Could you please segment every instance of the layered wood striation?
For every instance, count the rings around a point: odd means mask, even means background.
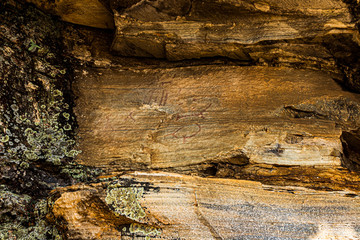
[[[319,71],[299,70],[287,68],[219,66],[199,66],[191,67],[156,69],[134,69],[125,70],[105,69],[87,70],[79,73],[73,88],[78,96],[76,111],[79,123],[80,148],[84,152],[77,157],[79,162],[114,170],[181,167],[210,162],[231,162],[238,165],[249,163],[262,163],[282,165],[307,165],[340,166],[342,157],[342,144],[340,139],[343,130],[356,129],[359,125],[359,95],[345,91],[326,73]]]
[[[152,57],[176,60],[205,57],[222,56],[246,60],[250,58],[251,49],[247,49],[246,45],[260,43],[266,41],[278,41],[296,39],[318,39],[330,34],[348,34],[352,35],[357,32],[347,5],[340,0],[302,1],[276,1],[272,0],[260,1],[236,1],[228,0],[224,1],[210,0],[205,1],[191,0],[172,1],[168,0],[158,0],[156,1],[135,1],[131,6],[115,8],[115,15],[116,35],[112,46],[113,50],[124,56]]]
[[[151,173],[137,172],[131,175],[125,175],[113,181],[106,181],[100,184],[83,185],[64,188],[60,188],[53,193],[56,199],[52,212],[56,218],[64,219],[68,227],[69,239],[106,239],[117,237],[123,239],[142,239],[146,237],[150,239],[261,239],[277,238],[292,239],[357,239],[360,233],[359,222],[360,218],[358,194],[344,191],[334,192],[323,192],[294,187],[277,187],[265,185],[255,182],[236,180],[192,177],[166,173]],[[145,216],[137,220],[130,220],[124,213],[116,218],[114,212],[109,219],[108,200],[112,187],[117,186],[116,191],[130,195],[137,189],[145,194],[132,198],[133,202],[137,202],[145,212]],[[124,207],[112,211],[124,211],[131,202],[124,202],[127,198],[122,194],[112,196]],[[105,224],[107,225],[106,231],[94,231]],[[84,213],[81,206],[87,206],[88,215]],[[98,234],[92,236],[88,233]],[[94,223],[98,223],[95,228]]]
[[[359,92],[360,60],[359,33],[356,28],[359,17],[359,2],[354,0],[139,0],[26,0],[68,22],[88,26],[84,28],[77,25],[55,23],[40,12],[17,0],[7,0],[0,4],[0,30],[3,34],[0,55],[4,91],[0,92],[1,105],[0,174],[0,239],[263,239],[360,239],[359,185],[360,153],[360,94],[347,91],[347,87]],[[117,25],[114,40],[111,32],[93,28],[113,28],[113,19]],[[72,99],[76,97],[75,117]],[[59,36],[65,39],[62,47]]]

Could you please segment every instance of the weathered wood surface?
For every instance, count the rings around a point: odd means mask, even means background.
[[[360,239],[359,174],[340,167],[340,163],[352,170],[360,170],[359,95],[347,92],[334,82],[332,77],[359,91],[359,34],[353,30],[360,10],[358,1],[318,0],[266,0],[262,1],[200,0],[85,0],[28,1],[59,16],[63,20],[92,27],[107,28],[112,27],[111,7],[117,11],[117,33],[113,49],[126,56],[147,56],[175,60],[219,56],[224,56],[239,60],[219,59],[204,59],[174,62],[156,60],[122,58],[110,54],[111,32],[56,23],[23,1],[6,0],[0,2],[0,71],[2,75],[1,120],[2,124],[0,178],[0,239],[291,239]],[[75,87],[81,154],[76,160],[86,166],[71,162],[77,153],[73,139],[77,125],[72,99],[72,67],[77,68]],[[153,168],[196,175],[222,177],[229,179],[201,178],[152,171]],[[85,165],[101,167],[114,175],[97,178],[101,171]],[[69,59],[62,53],[70,53],[80,62]],[[60,35],[66,39],[63,46],[59,40]],[[145,171],[128,173],[135,169]],[[245,181],[231,178],[254,180]]]
[[[80,149],[84,152],[78,156],[78,162],[114,170],[119,169],[163,168],[186,166],[207,162],[230,162],[241,165],[247,162],[286,165],[313,165],[340,166],[342,147],[340,139],[343,129],[354,128],[359,125],[359,95],[345,91],[326,73],[320,71],[300,70],[285,68],[217,66],[199,66],[194,67],[155,69],[131,69],[127,70],[99,69],[80,72],[74,85],[75,93],[78,97],[76,111],[79,123]]]
[[[137,172],[133,174],[125,176],[113,182],[105,182],[98,184],[74,186],[57,189],[53,196],[57,196],[52,211],[55,217],[64,219],[68,227],[69,239],[112,239],[117,237],[123,239],[142,239],[146,237],[153,239],[300,239],[359,239],[360,233],[360,204],[357,193],[344,191],[334,192],[325,192],[310,190],[304,188],[267,186],[256,182],[237,180],[193,177],[166,173],[148,173]],[[144,212],[145,217],[138,217],[131,215],[131,211]],[[113,212],[108,211],[109,206]]]
[[[224,56],[243,59],[248,59],[248,51],[241,45],[258,43],[264,41],[274,41],[305,38],[321,37],[329,34],[356,33],[355,26],[351,19],[350,11],[345,3],[340,0],[316,0],[304,1],[294,0],[290,1],[284,0],[248,1],[216,0],[198,1],[184,0],[178,1],[162,0],[154,1],[137,1],[126,7],[120,7],[115,15],[116,35],[112,46],[113,50],[124,56],[132,56],[166,58],[172,60],[217,56]]]

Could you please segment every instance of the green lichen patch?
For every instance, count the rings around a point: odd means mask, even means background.
[[[116,184],[109,185],[107,190],[107,194],[105,200],[109,207],[116,213],[114,214],[125,216],[133,220],[138,221],[146,216],[145,212],[141,205],[140,206],[140,201],[143,196],[144,192],[144,187],[125,187],[118,183],[114,183]]]
[[[74,163],[75,162],[71,162],[63,166],[61,166],[61,173],[71,177],[73,179],[79,182],[86,182],[94,180],[94,179],[102,173],[102,171],[96,168],[86,166]]]
[[[1,135],[0,140],[2,143],[7,143],[8,142],[10,138],[9,135],[4,135],[6,136],[2,136]]]
[[[56,99],[50,92],[49,97],[55,104],[51,105],[47,104],[32,104],[32,113],[19,113],[19,111],[4,110],[0,111],[3,115],[1,121],[6,130],[3,134],[0,134],[0,140],[5,146],[5,156],[11,159],[21,159],[27,161],[33,161],[42,160],[56,165],[60,165],[62,160],[66,158],[74,158],[80,152],[74,149],[76,143],[72,140],[73,136],[64,131],[69,131],[72,129],[69,117],[65,118],[61,116],[63,98],[59,97]]]
[[[48,223],[46,198],[51,190],[57,187],[69,185],[81,181],[92,181],[98,174],[96,170],[75,164],[74,159],[79,153],[76,146],[76,134],[77,124],[73,109],[73,96],[71,91],[72,71],[72,59],[67,57],[62,44],[61,33],[62,24],[23,1],[3,0],[0,3],[0,160],[0,182],[6,184],[3,190],[0,185],[0,239],[30,239],[35,240],[62,239],[55,227]]]
[[[17,194],[10,191],[6,186],[0,184],[0,222],[3,222],[12,221],[13,217],[24,215],[29,211],[28,206],[32,200],[30,196],[25,194]]]
[[[42,48],[40,46],[36,44],[33,40],[30,40],[30,42],[29,46],[28,51],[32,52],[36,51],[36,49]]]
[[[34,199],[25,194],[18,194],[11,192],[5,185],[0,185],[0,240],[18,239],[25,240],[59,240],[63,239],[61,235],[56,228],[48,224],[45,220],[45,215],[48,213],[47,202],[44,198],[34,204]]]
[[[60,167],[72,161],[78,153],[75,142],[76,120],[72,109],[73,103],[71,91],[71,59],[64,55],[60,31],[62,26],[49,16],[30,6],[14,1],[5,0],[0,2],[0,153],[4,160],[15,162],[36,162],[36,164],[49,164]]]
[[[130,233],[135,234],[133,235],[142,236],[146,238],[144,239],[151,239],[151,237],[155,237],[161,235],[162,232],[160,228],[139,223],[132,223],[129,228]]]
[[[35,205],[34,210],[35,216],[39,219],[44,219],[48,213],[49,211],[48,205],[48,201],[44,199],[40,199]]]
[[[23,240],[62,240],[63,238],[62,236],[54,226],[50,226],[46,221],[42,220],[37,222],[35,226],[27,227],[19,223],[6,223],[0,226],[0,240],[11,240],[9,239],[16,240],[16,239]]]

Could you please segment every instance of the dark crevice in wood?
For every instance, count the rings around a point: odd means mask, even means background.
[[[350,132],[344,131],[342,134],[341,139],[344,153],[343,154],[342,162],[344,166],[353,171],[360,171],[360,129],[359,129],[355,131],[348,131]]]
[[[337,168],[305,166],[287,166],[263,164],[249,164],[241,166],[228,163],[209,163],[177,168],[162,169],[162,171],[172,172],[208,178],[220,178],[246,180],[257,181],[267,185],[286,186],[295,186],[304,187],[317,190],[330,191],[339,191],[349,189],[349,190],[360,191],[360,175],[356,172],[352,172],[346,168],[338,167]]]

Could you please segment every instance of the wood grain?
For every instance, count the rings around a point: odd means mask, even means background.
[[[284,0],[276,1],[272,0],[251,2],[247,1],[234,1],[230,0],[220,1],[209,0],[205,1],[191,1],[187,0],[171,1],[156,0],[138,2],[132,6],[115,13],[114,18],[117,31],[111,49],[124,56],[152,57],[176,60],[205,57],[222,56],[239,59],[248,59],[247,52],[243,45],[259,43],[266,41],[280,41],[294,39],[322,37],[328,34],[339,34],[348,33],[355,34],[355,29],[349,10],[344,2],[339,0],[328,0],[290,1]]]
[[[319,71],[264,67],[200,66],[194,67],[155,69],[136,69],[122,70],[104,69],[88,70],[85,74],[79,73],[74,89],[78,97],[76,110],[79,123],[80,148],[84,152],[77,157],[79,162],[100,167],[118,169],[164,168],[191,165],[211,161],[221,161],[238,156],[245,156],[253,163],[263,163],[285,165],[313,165],[340,166],[342,148],[340,138],[343,127],[338,123],[345,122],[353,127],[358,125],[357,115],[351,119],[335,119],[331,117],[334,109],[339,112],[339,105],[336,101],[342,102],[343,112],[349,111],[346,104],[353,104],[353,109],[358,107],[359,95],[344,91],[327,73]],[[311,115],[296,116],[284,108],[288,106]],[[293,136],[298,136],[299,141],[291,140]]]
[[[111,231],[111,237],[121,236],[121,239],[142,239],[147,236],[151,239],[267,239],[358,239],[360,232],[360,203],[356,193],[344,191],[332,192],[317,191],[296,187],[280,187],[263,185],[257,182],[239,180],[202,178],[159,172],[134,172],[136,173],[124,176],[111,183],[93,184],[89,186],[74,186],[66,188],[60,188],[55,191],[59,197],[55,202],[53,210],[56,217],[67,219],[70,233],[78,239],[95,239],[88,233],[97,233],[97,228],[90,227],[96,222],[101,222],[100,226],[108,224],[106,231],[98,234],[96,239],[106,239]],[[146,211],[146,216],[135,223],[141,226],[151,228],[157,228],[161,234],[148,236],[138,232],[129,232],[129,221],[120,216],[117,220],[98,219],[102,211],[108,215],[105,202],[106,194],[104,190],[108,184],[123,183],[117,186],[124,189],[135,188],[144,189],[145,193],[141,199],[136,199]],[[92,195],[84,199],[78,199],[78,195]],[[84,214],[84,202],[90,214]],[[75,212],[77,219],[71,217]],[[101,202],[103,207],[97,208]],[[119,225],[113,226],[114,221]],[[83,223],[75,225],[78,221]]]

